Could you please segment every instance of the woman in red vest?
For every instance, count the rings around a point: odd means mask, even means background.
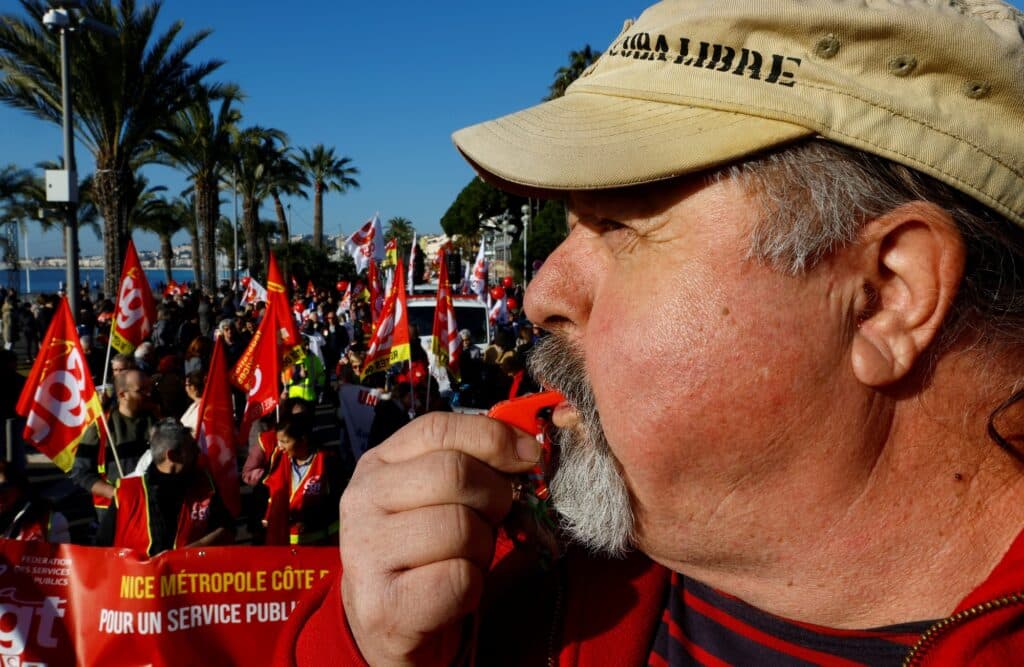
[[[345,483],[337,457],[318,448],[310,437],[312,420],[305,414],[284,414],[275,429],[279,455],[274,457],[270,471],[264,480],[270,496],[263,522],[267,529],[266,545],[337,545],[338,505]]]

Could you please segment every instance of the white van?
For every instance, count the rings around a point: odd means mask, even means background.
[[[473,344],[483,351],[490,341],[491,333],[487,307],[474,296],[452,296],[457,330],[468,329],[471,333]],[[430,295],[412,295],[407,298],[410,325],[417,328],[421,344],[426,351],[433,370],[434,360],[431,350],[431,340],[436,302],[436,294]],[[450,389],[446,378],[438,377],[439,374],[434,376],[438,379],[441,392],[446,394]]]

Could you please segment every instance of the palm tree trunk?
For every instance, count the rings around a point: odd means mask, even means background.
[[[94,177],[95,203],[104,220],[103,242],[104,246],[104,294],[116,296],[124,256],[127,246],[128,234],[126,198],[132,176],[130,170],[98,160]]]
[[[245,240],[246,258],[249,275],[254,277],[259,275],[259,247],[257,242],[258,212],[258,207],[251,197],[245,196],[243,203],[243,227],[245,234]]]
[[[160,234],[161,257],[164,267],[166,279],[165,283],[169,285],[173,278],[172,266],[173,252],[170,234]]]
[[[323,247],[323,206],[322,202],[324,186],[323,183],[319,181],[315,183],[314,195],[313,232],[313,247],[319,250]]]
[[[197,227],[195,227],[190,230],[190,243],[192,251],[193,261],[193,266],[196,284],[201,287],[205,287],[205,284],[199,273],[196,273],[196,269],[200,267],[199,259],[201,251],[201,246],[199,238],[199,231]]]
[[[283,205],[278,192],[275,191],[271,193],[274,201],[275,211],[279,227],[279,231],[281,238],[281,243],[284,244],[288,243],[289,239],[289,232],[288,223]]]
[[[205,270],[203,284],[208,294],[214,294],[216,289],[216,229],[219,218],[219,195],[216,174],[212,174],[207,179],[201,179],[197,182],[196,203],[198,210],[199,233],[201,246],[202,262]]]
[[[190,228],[190,237],[192,241],[192,263],[194,279],[196,285],[201,286],[205,283],[203,281],[204,273],[204,262],[199,252],[198,241],[198,237],[201,233],[202,219],[202,207],[199,194],[200,187],[197,183],[193,183],[193,222]]]

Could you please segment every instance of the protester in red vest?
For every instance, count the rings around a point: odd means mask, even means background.
[[[45,541],[53,543],[70,543],[68,522],[63,514],[54,510],[50,502],[38,496],[33,490],[24,472],[6,460],[0,460],[0,538],[28,541]]]
[[[269,492],[269,499],[263,523],[267,530],[266,543],[270,545],[302,544],[307,545],[336,544],[338,527],[338,502],[346,482],[336,456],[317,447],[311,437],[312,420],[305,414],[288,414],[282,416],[275,429],[278,453],[264,482]]]
[[[210,476],[196,465],[199,450],[187,427],[174,418],[167,418],[157,423],[151,430],[149,436],[153,462],[143,475],[121,479],[114,496],[114,501],[105,516],[97,535],[96,545],[126,547],[154,556],[168,549],[231,543],[234,539],[233,521],[220,499]]]

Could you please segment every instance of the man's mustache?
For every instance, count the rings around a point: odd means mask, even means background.
[[[559,391],[578,412],[581,423],[587,428],[601,432],[600,419],[593,390],[587,377],[585,361],[581,351],[562,334],[552,333],[537,342],[526,361],[531,374],[542,386]]]

